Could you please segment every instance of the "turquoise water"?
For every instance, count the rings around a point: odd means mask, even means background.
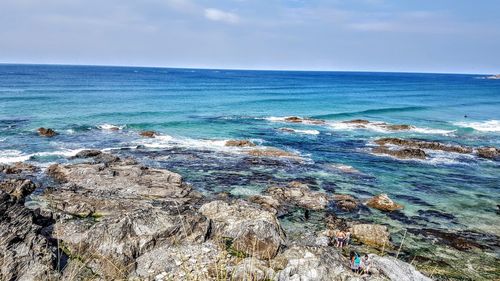
[[[117,153],[136,157],[151,165],[163,167],[179,172],[196,188],[208,194],[226,190],[237,196],[247,196],[264,190],[269,184],[284,183],[297,179],[330,193],[349,193],[363,200],[384,191],[406,208],[395,216],[365,209],[351,216],[386,223],[398,229],[423,227],[472,231],[493,235],[500,235],[500,217],[497,212],[500,199],[499,162],[450,153],[435,153],[427,160],[400,160],[370,153],[370,146],[377,137],[408,137],[474,146],[500,146],[500,80],[488,80],[479,75],[382,73],[248,71],[73,66],[0,65],[0,162],[29,161],[43,166],[53,162],[65,162],[65,158],[84,148],[110,149]],[[224,140],[234,138],[252,140],[262,146],[279,148],[299,154],[302,161],[289,160],[252,162],[241,150],[223,147]],[[352,119],[363,119],[416,126],[412,130],[394,133],[375,127],[359,129],[340,122]],[[319,118],[327,122],[323,125],[292,124],[282,122],[284,116],[297,116]],[[51,127],[60,133],[54,138],[40,138],[36,133],[37,127]],[[137,133],[145,129],[159,131],[163,136],[153,139],[140,138]],[[298,130],[294,134],[280,131],[283,126]],[[349,166],[358,171],[350,173],[339,165]],[[109,126],[118,126],[121,130],[108,130]]]

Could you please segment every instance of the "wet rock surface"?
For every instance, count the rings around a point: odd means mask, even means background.
[[[149,138],[153,138],[158,135],[157,132],[153,131],[143,131],[139,133],[140,136]]]
[[[37,129],[38,134],[43,137],[53,137],[57,135],[57,134],[53,129],[49,128],[45,128],[41,127],[42,128]]]
[[[388,212],[399,210],[404,208],[405,207],[395,202],[391,199],[389,198],[387,194],[381,194],[372,198],[366,202],[366,205],[372,208],[378,209],[384,211],[390,211]]]
[[[355,125],[358,128],[367,128],[368,126],[377,127],[385,130],[394,131],[405,131],[409,130],[414,129],[414,126],[403,124],[390,124],[382,122],[373,122],[368,120],[362,119],[356,119],[352,120],[342,121],[342,123]]]
[[[402,159],[426,159],[427,155],[426,154],[423,150],[416,148],[393,149],[384,146],[380,146],[372,149],[372,152],[376,154],[384,154],[396,157]]]
[[[325,122],[326,121],[317,119],[309,118],[303,118],[295,116],[289,116],[291,117],[287,117],[283,120],[286,122],[295,123],[303,123],[307,124],[320,125],[325,124]]]
[[[491,147],[481,147],[476,149],[476,154],[479,156],[483,158],[486,158],[496,160],[500,159],[500,150],[499,148]]]
[[[234,147],[252,147],[257,146],[252,141],[246,140],[228,140],[227,142],[226,140],[225,146]]]
[[[264,149],[254,149],[247,152],[249,155],[259,157],[280,157],[295,158],[299,158],[299,156],[293,153],[286,151],[274,148],[268,148]]]
[[[452,145],[445,144],[438,142],[433,142],[417,140],[408,139],[390,138],[382,138],[375,141],[377,144],[382,146],[387,145],[394,145],[412,148],[417,149],[422,149],[437,150],[442,151],[459,153],[466,154],[472,153],[474,151],[471,147]]]

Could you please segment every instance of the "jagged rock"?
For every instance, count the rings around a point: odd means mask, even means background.
[[[83,150],[79,152],[73,157],[78,158],[89,158],[97,156],[102,154],[103,153],[99,150]]]
[[[481,147],[476,149],[476,153],[479,157],[491,159],[495,159],[493,160],[500,158],[500,149],[499,149],[495,147]]]
[[[274,257],[277,253],[279,248],[284,242],[284,234],[278,221],[273,213],[257,208],[244,201],[238,201],[232,204],[221,201],[213,201],[203,205],[199,210],[201,213],[212,221],[212,236],[216,239],[229,241],[230,247],[237,251],[242,252],[246,255],[254,256],[263,259],[268,259]]]
[[[6,174],[13,174],[30,173],[34,173],[38,171],[38,167],[35,166],[28,163],[20,162],[16,162],[16,163],[9,165],[3,164],[5,165],[0,165],[0,172],[2,172]]]
[[[268,267],[268,264],[264,261],[250,257],[244,259],[238,264],[233,267],[230,267],[229,269],[231,276],[230,280],[241,281],[265,281],[274,279],[275,274],[274,270]]]
[[[249,198],[249,201],[258,204],[264,208],[265,209],[274,213],[276,213],[278,209],[279,209],[281,205],[279,201],[275,198],[271,196],[263,195],[254,195]]]
[[[428,278],[418,271],[411,265],[395,258],[386,256],[382,257],[374,254],[370,254],[369,258],[371,261],[372,267],[376,268],[379,272],[387,277],[393,281],[400,281],[404,280],[413,281],[431,281],[432,279]]]
[[[139,133],[139,135],[144,137],[153,138],[157,135],[159,135],[154,131],[143,131]]]
[[[227,142],[226,140],[225,146],[236,147],[252,147],[256,146],[254,143],[248,140],[228,140]]]
[[[315,191],[311,191],[309,187],[305,184],[298,182],[293,182],[289,183],[286,187],[274,186],[267,189],[266,193],[277,199],[281,202],[288,202],[295,205],[308,209],[315,210],[321,210],[326,208],[329,202],[328,195],[324,193]]]
[[[472,153],[472,148],[463,146],[449,145],[438,142],[432,142],[426,141],[414,140],[408,139],[410,140],[395,138],[382,138],[375,141],[378,145],[384,146],[389,144],[417,149],[421,149],[438,150],[442,151],[459,153],[466,154]]]
[[[37,130],[40,136],[47,137],[52,137],[57,135],[57,134],[53,129],[49,128],[44,128],[42,127]]]
[[[274,271],[279,271],[274,280],[281,281],[310,280],[324,281],[337,280],[351,280],[355,275],[350,270],[348,260],[338,251],[331,247],[304,247],[294,246],[277,256],[271,263],[274,267]]]
[[[342,123],[353,124],[361,124],[365,125],[370,123],[370,121],[362,119],[353,119],[355,120],[342,121]]]
[[[274,148],[269,148],[267,149],[254,149],[247,152],[249,155],[259,157],[281,157],[296,158],[300,158],[296,154],[282,150]]]
[[[196,211],[195,206],[202,196],[183,183],[180,175],[165,170],[151,169],[120,160],[110,163],[85,163],[65,165],[53,165],[47,169],[47,173],[63,184],[57,188],[48,190],[40,199],[55,216],[60,218],[54,226],[53,236],[60,241],[70,258],[80,260],[95,273],[106,279],[123,279],[135,271],[136,259],[147,252],[159,247],[183,243],[200,243],[205,241],[210,223],[208,219]]]
[[[352,237],[365,244],[369,246],[376,247],[390,247],[390,241],[389,243],[390,235],[386,226],[379,225],[375,224],[355,224],[351,226],[350,230]]]
[[[397,125],[391,124],[383,124],[382,127],[388,130],[394,131],[409,130],[414,128],[413,126],[404,124],[395,124]]]
[[[34,223],[35,219],[34,213],[26,208],[21,204],[16,202],[24,198],[15,198],[4,191],[0,189],[0,280],[55,280],[58,276],[57,271],[54,267],[56,263],[56,256],[53,247],[47,239],[39,234],[42,227]]]
[[[424,159],[428,156],[426,154],[423,150],[416,148],[392,149],[390,149],[384,146],[380,146],[372,149],[372,152],[376,154],[384,154],[392,156],[403,159]]]
[[[401,205],[396,203],[389,198],[387,194],[382,194],[375,196],[366,202],[366,204],[370,207],[384,211],[392,211],[399,210],[404,208],[405,207]]]
[[[8,179],[1,182],[0,183],[0,190],[2,190],[7,193],[18,201],[22,201],[26,196],[30,194],[36,189],[36,185],[30,180],[26,179]]]

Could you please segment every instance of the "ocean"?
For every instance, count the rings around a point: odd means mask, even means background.
[[[396,243],[405,237],[404,251],[442,258],[454,266],[461,267],[453,258],[458,256],[470,265],[478,261],[498,266],[500,226],[500,162],[481,158],[470,154],[429,151],[426,160],[402,159],[372,153],[374,141],[382,137],[408,138],[475,147],[486,146],[500,147],[500,80],[490,80],[481,75],[349,72],[257,71],[88,66],[0,65],[0,163],[26,161],[44,167],[55,162],[69,162],[68,157],[83,149],[103,149],[125,157],[132,156],[150,166],[166,168],[179,173],[196,189],[208,195],[226,192],[238,197],[246,197],[263,192],[269,185],[282,184],[295,180],[307,183],[311,188],[329,193],[349,194],[363,201],[382,192],[406,208],[400,212],[385,213],[363,207],[357,213],[344,213],[331,207],[339,216],[388,225]],[[277,148],[297,154],[301,159],[250,159],[243,148],[225,146],[225,141],[230,139],[249,139],[259,146]],[[437,237],[435,241],[422,234],[422,228],[456,232],[485,245],[480,251],[455,251]],[[284,122],[288,115],[325,120],[321,124]],[[39,137],[36,131],[38,127],[51,127],[60,134],[52,138]],[[284,227],[300,227],[311,224],[292,217],[282,218]],[[410,129],[393,131],[379,124],[410,124]],[[153,130],[161,134],[155,138],[142,138],[138,133],[144,130]],[[343,121],[362,119],[373,122],[365,127]]]

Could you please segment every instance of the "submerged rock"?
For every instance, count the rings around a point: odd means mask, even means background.
[[[321,125],[326,123],[324,122],[326,121],[317,119],[309,118],[303,118],[295,116],[289,116],[291,117],[287,117],[283,120],[286,122],[295,123],[303,123],[317,125]]]
[[[249,256],[254,256],[263,259],[269,259],[274,257],[283,243],[285,235],[277,219],[273,213],[257,208],[244,201],[238,201],[232,204],[221,201],[212,201],[202,206],[199,211],[212,221],[211,234],[213,238],[227,242],[230,248],[243,254]]]
[[[387,130],[392,131],[396,131],[409,130],[414,129],[414,126],[403,124],[389,124],[382,122],[372,122],[368,120],[360,119],[353,119],[355,120],[342,121],[342,123],[355,125],[358,128],[367,128],[367,126],[378,127]]]
[[[299,156],[293,153],[278,149],[274,148],[269,148],[265,149],[254,149],[247,152],[249,155],[259,157],[278,157],[295,158],[299,158]]]
[[[351,212],[352,211],[358,208],[358,203],[356,199],[350,195],[344,194],[335,194],[333,197],[333,201],[334,201],[337,208],[343,211]]]
[[[442,151],[459,153],[466,154],[472,153],[472,148],[464,146],[449,145],[438,142],[434,142],[408,139],[410,140],[395,138],[382,138],[375,141],[380,146],[389,145],[387,144],[400,146],[417,149],[421,149],[438,150]]]
[[[362,119],[353,119],[355,120],[342,121],[342,123],[351,124],[361,124],[365,125],[371,123],[370,121]]]
[[[321,192],[313,191],[305,184],[295,181],[290,183],[286,187],[276,186],[271,187],[266,190],[266,194],[270,195],[274,198],[278,199],[279,202],[287,202],[307,209],[316,210],[322,210],[326,208],[329,202],[329,198],[327,194]]]
[[[153,138],[158,135],[157,132],[153,131],[141,131],[139,134],[139,135],[144,137]]]
[[[236,147],[252,147],[256,146],[254,143],[248,140],[228,140],[227,142],[226,140],[225,146]]]
[[[427,155],[426,154],[423,150],[416,148],[393,149],[384,146],[380,146],[372,149],[372,152],[376,154],[384,154],[396,157],[402,159],[426,159]]]
[[[52,129],[50,128],[44,128],[42,127],[37,130],[40,136],[47,137],[52,137],[58,134]]]
[[[360,242],[369,246],[381,248],[384,247],[390,247],[390,241],[389,243],[390,235],[386,226],[374,224],[355,224],[350,227],[350,230],[353,238],[357,239]]]
[[[394,211],[399,210],[405,208],[403,207],[405,206],[398,204],[389,198],[387,194],[381,194],[372,198],[366,202],[366,205],[370,207],[384,211]]]

